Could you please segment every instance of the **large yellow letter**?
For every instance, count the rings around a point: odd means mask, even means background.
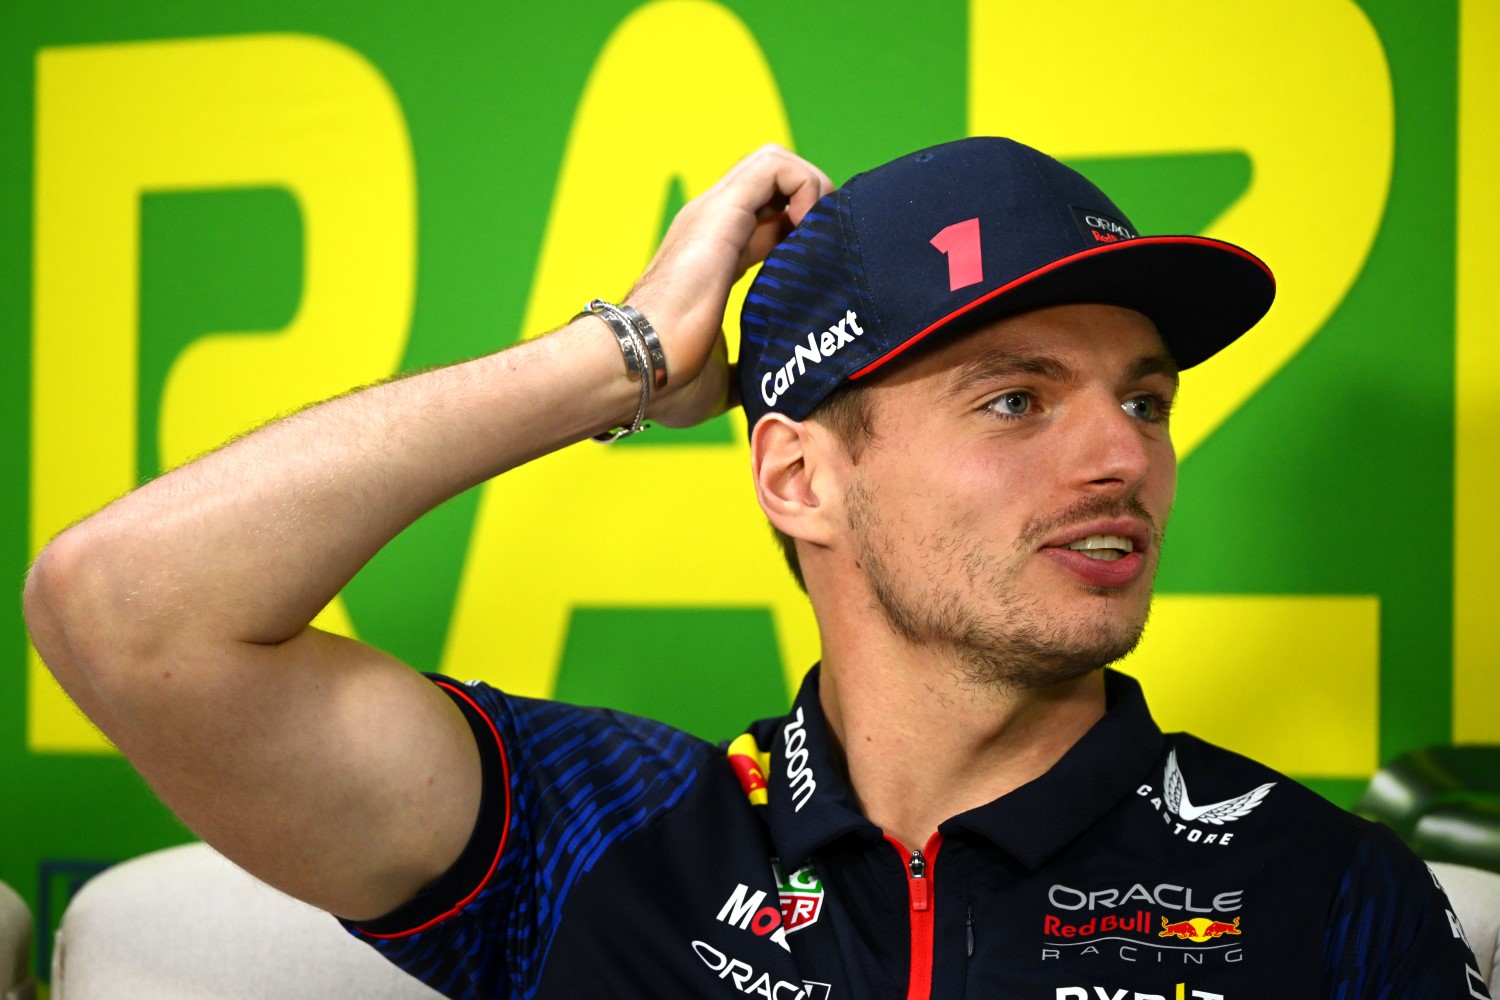
[[[1012,136],[1066,159],[1230,150],[1247,152],[1254,166],[1250,189],[1204,233],[1243,244],[1265,258],[1280,279],[1277,303],[1256,331],[1184,377],[1187,404],[1172,420],[1180,454],[1187,455],[1294,356],[1334,312],[1361,271],[1379,228],[1389,187],[1395,137],[1390,75],[1379,39],[1361,10],[1349,0],[1268,0],[1252,4],[1087,0],[1067,6],[1065,28],[1056,8],[995,0],[975,0],[972,9],[970,131]],[[1153,627],[1127,668],[1147,679],[1160,717],[1300,775],[1364,776],[1376,767],[1378,748],[1378,603],[1370,597],[1209,597],[1170,595],[1158,598]],[[1315,718],[1344,720],[1337,732],[1319,723],[1315,741],[1297,719],[1310,710]],[[1255,715],[1223,708],[1230,699],[1264,707]]]
[[[771,606],[787,671],[798,675],[817,655],[817,637],[806,602],[777,563],[748,478],[743,417],[736,411],[734,443],[648,448],[603,448],[586,442],[492,481],[485,490],[444,657],[445,672],[484,679],[517,694],[551,695],[570,613],[573,605]],[[692,0],[667,0],[638,9],[615,30],[593,69],[572,129],[523,329],[531,336],[568,319],[591,297],[622,295],[649,260],[674,176],[690,197],[708,187],[740,156],[767,141],[791,142],[779,92],[757,44],[742,23],[718,5]],[[727,326],[737,328],[738,302],[731,303]],[[629,146],[621,145],[621,122],[630,122]]]
[[[33,553],[63,526],[135,486],[138,429],[139,273],[139,202],[143,191],[282,186],[298,201],[306,232],[304,288],[296,316],[284,330],[212,334],[191,344],[167,378],[159,433],[164,464],[176,463],[288,408],[394,372],[403,353],[413,294],[415,192],[409,138],[397,100],[380,74],[358,54],[331,41],[305,36],[268,36],[48,49],[38,58],[31,541]],[[38,750],[99,749],[104,744],[50,680],[33,652],[30,664],[28,740]],[[334,606],[330,623],[347,629],[347,618]]]
[[[1192,404],[1173,420],[1174,438],[1184,456],[1239,407],[1322,327],[1359,274],[1378,231],[1389,187],[1394,145],[1394,115],[1389,71],[1379,39],[1363,13],[1351,0],[1272,0],[1251,4],[1087,0],[1067,6],[1068,28],[1052,6],[977,0],[971,11],[970,131],[1012,136],[1065,159],[1243,149],[1253,162],[1253,178],[1247,193],[1203,234],[1240,243],[1265,258],[1279,278],[1278,300],[1253,337],[1245,338],[1185,377]]]
[[[1500,674],[1495,665],[1495,613],[1500,604],[1500,589],[1488,555],[1488,539],[1500,498],[1500,339],[1495,335],[1500,318],[1500,251],[1490,230],[1500,208],[1500,63],[1500,7],[1483,0],[1467,0],[1461,5],[1460,52],[1456,418],[1455,607],[1453,709],[1453,739],[1458,742],[1500,742]]]

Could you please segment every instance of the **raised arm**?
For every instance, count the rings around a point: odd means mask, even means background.
[[[309,627],[312,618],[380,547],[423,513],[473,484],[630,419],[639,399],[612,334],[598,318],[584,317],[547,336],[501,353],[360,390],[280,420],[138,489],[59,535],[39,556],[27,580],[24,612],[35,645],[61,684],[190,828],[244,867],[287,892],[349,918],[372,918],[407,900],[456,860],[472,828],[480,797],[479,759],[467,724],[446,695],[378,649]],[[818,169],[780,148],[766,147],[744,160],[680,213],[629,299],[660,332],[671,380],[652,406],[651,418],[674,427],[696,423],[726,407],[729,388],[721,327],[728,290],[831,185]]]

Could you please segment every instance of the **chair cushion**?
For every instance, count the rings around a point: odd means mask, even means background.
[[[4,1000],[30,1000],[35,994],[35,980],[31,973],[30,956],[33,928],[31,912],[19,895],[7,885],[0,883],[0,997]]]
[[[1480,970],[1491,988],[1492,994],[1500,995],[1500,975],[1495,974],[1500,962],[1500,874],[1454,864],[1434,862],[1429,865],[1437,875],[1447,894],[1479,963]]]
[[[269,887],[201,843],[157,851],[112,867],[89,881],[69,902],[54,947],[52,994],[55,1000],[154,1000],[276,997],[291,1000],[349,996],[381,1000],[439,1000],[441,995],[400,971],[344,930],[332,916]]]

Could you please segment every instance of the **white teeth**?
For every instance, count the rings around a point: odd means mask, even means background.
[[[1134,551],[1133,542],[1127,538],[1110,535],[1090,535],[1067,544],[1068,549],[1081,552],[1090,558],[1101,561],[1115,561]]]

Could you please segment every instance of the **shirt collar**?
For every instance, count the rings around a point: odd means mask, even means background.
[[[987,838],[1032,870],[1036,870],[1131,794],[1161,757],[1166,740],[1150,714],[1138,681],[1128,675],[1105,669],[1106,713],[1048,772],[990,803],[957,815],[939,826],[945,834],[958,827]]]
[[[1105,669],[1106,713],[1048,772],[992,802],[953,817],[939,826],[944,835],[961,828],[990,840],[1032,870],[1039,867],[1134,791],[1163,753],[1164,737],[1151,717],[1137,680],[1115,671]],[[815,666],[806,676],[789,715],[774,732],[769,762],[767,815],[773,844],[786,871],[802,867],[816,849],[848,833],[867,839],[881,840],[881,831],[863,816],[828,732],[819,697],[819,668]]]
[[[774,733],[769,763],[767,816],[773,844],[785,871],[800,869],[816,849],[845,834],[853,833],[879,841],[882,832],[864,817],[830,738],[819,698],[819,666],[814,666],[806,675],[790,713]]]

